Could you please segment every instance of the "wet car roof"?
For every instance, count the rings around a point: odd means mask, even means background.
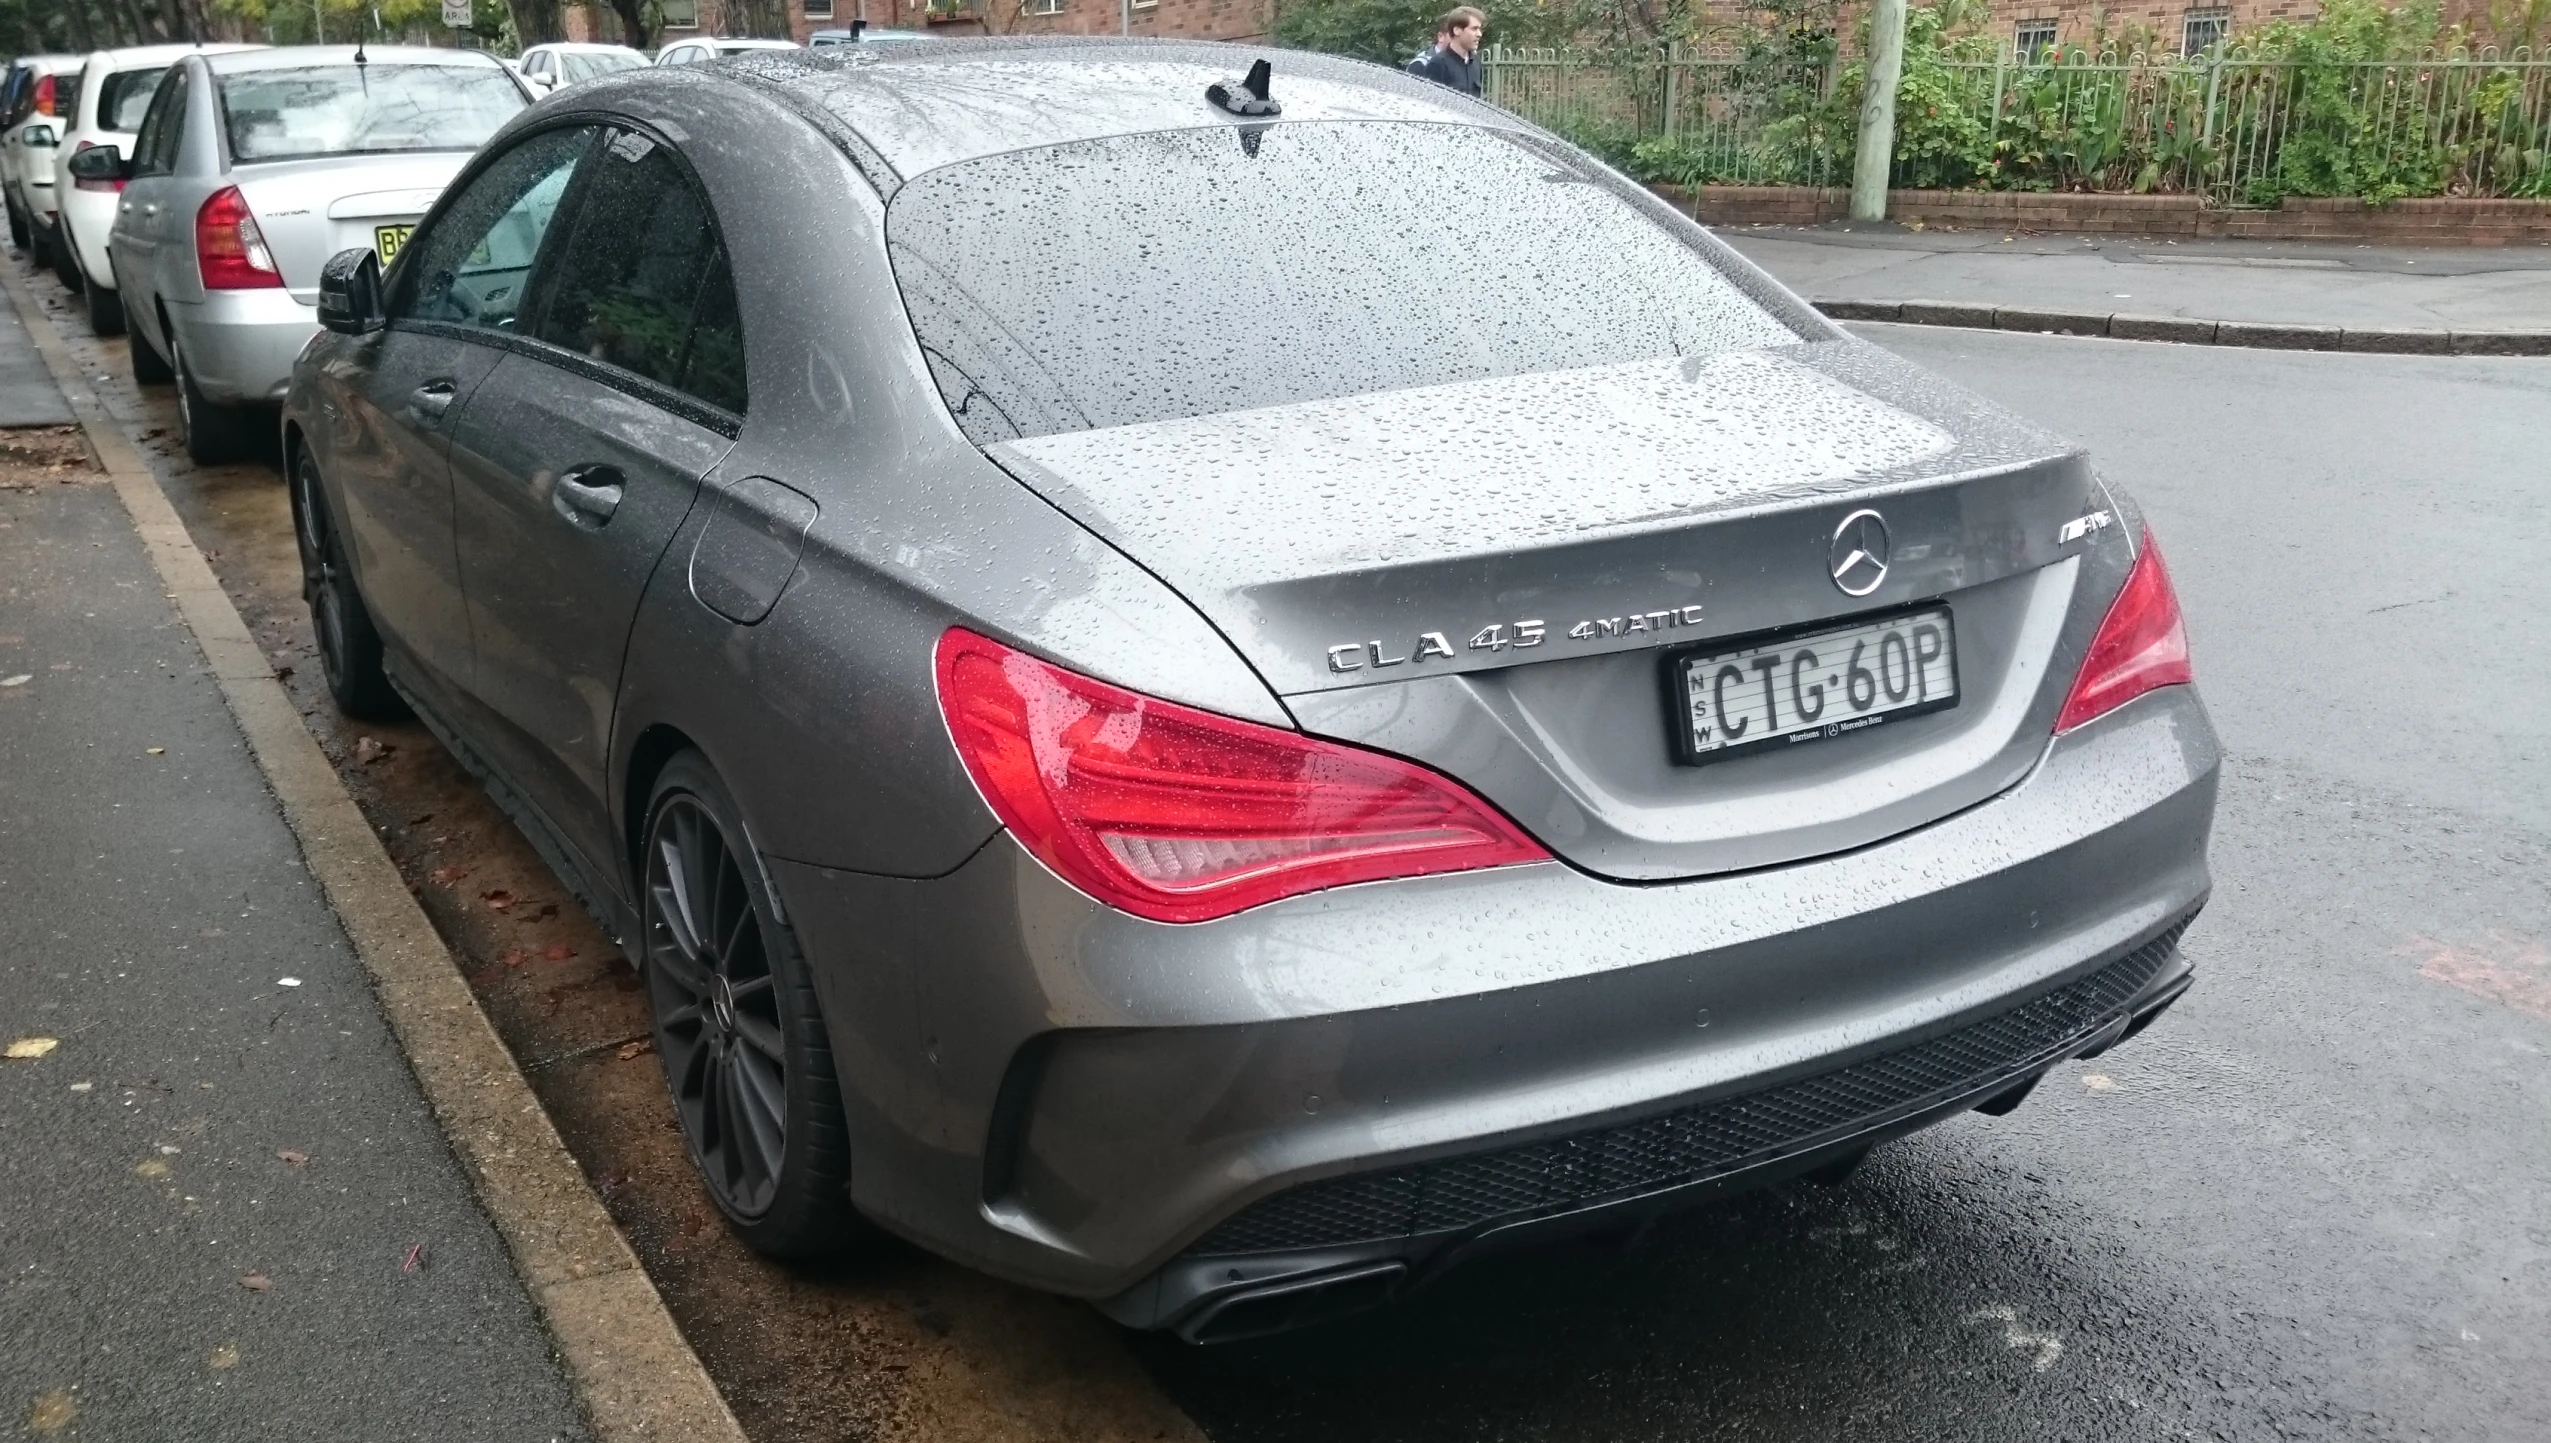
[[[779,91],[801,108],[853,133],[899,178],[980,156],[1117,135],[1248,123],[1207,103],[1207,85],[1237,78],[1259,57],[1274,61],[1272,93],[1284,108],[1276,123],[1311,121],[1433,122],[1518,127],[1514,118],[1448,90],[1379,66],[1263,47],[1172,42],[1005,39],[937,42],[926,46],[777,51],[735,58],[720,65],[727,73]]]

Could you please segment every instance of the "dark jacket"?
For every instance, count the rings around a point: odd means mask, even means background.
[[[1449,87],[1473,97],[1481,96],[1483,87],[1483,63],[1477,53],[1466,60],[1445,46],[1434,46],[1409,64],[1409,73]]]

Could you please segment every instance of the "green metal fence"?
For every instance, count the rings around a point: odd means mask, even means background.
[[[1908,68],[1908,98],[1918,85],[1920,104],[1901,105],[1894,182],[1907,187],[2203,192],[2222,205],[2271,203],[2281,194],[2551,196],[2551,61],[2526,50],[2446,53],[2384,62],[2313,62],[2261,57],[2224,45],[2199,56],[2097,55],[2075,50],[1982,59],[1926,59]],[[1622,157],[1644,139],[1642,156],[1668,163],[1682,180],[1834,185],[1848,175],[1853,126],[1841,67],[1758,61],[1677,50],[1628,60],[1567,52],[1492,50],[1486,69],[1488,99]]]

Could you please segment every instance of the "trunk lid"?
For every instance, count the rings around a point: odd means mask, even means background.
[[[1307,730],[1407,754],[1464,779],[1568,859],[1606,876],[1654,880],[1771,864],[1864,844],[1976,802],[2018,779],[2043,750],[2049,676],[2070,636],[2078,555],[2101,534],[2067,535],[2067,525],[2104,505],[2085,458],[2063,441],[1864,343],[1842,340],[1533,375],[998,443],[988,453],[1030,487],[1148,567],[1197,605],[1272,685]],[[1675,761],[1663,658],[1681,649],[1944,599],[1954,616],[1961,699],[1955,707],[1820,743],[1683,766]],[[1864,508],[1879,511],[1890,543],[1884,578],[1855,597],[1831,573],[1839,523]]]
[[[414,225],[471,157],[465,152],[437,152],[393,156],[375,155],[282,162],[238,167],[230,177],[244,195],[292,296],[315,307],[319,274],[326,261],[344,249],[375,246],[380,227]]]

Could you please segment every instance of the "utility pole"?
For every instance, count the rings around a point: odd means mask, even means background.
[[[1893,145],[1896,93],[1901,76],[1906,18],[1906,0],[1874,0],[1849,213],[1853,221],[1879,221],[1885,218]]]

